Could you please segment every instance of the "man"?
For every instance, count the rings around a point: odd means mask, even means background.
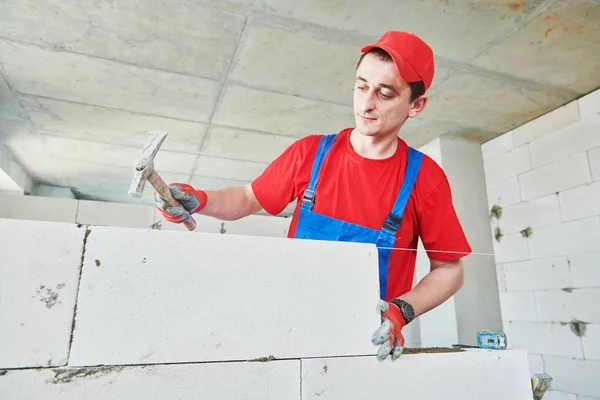
[[[344,129],[335,135],[311,135],[295,142],[267,167],[263,173],[249,185],[213,191],[197,190],[185,184],[171,184],[173,195],[180,200],[185,208],[159,208],[167,220],[179,224],[195,212],[225,220],[235,220],[257,212],[262,209],[273,215],[279,214],[292,200],[297,202],[289,232],[289,238],[348,241],[374,243],[378,246],[382,324],[375,332],[371,341],[379,347],[378,356],[381,361],[390,355],[397,360],[404,347],[402,328],[416,317],[438,306],[458,291],[463,282],[463,267],[460,257],[472,252],[453,208],[449,184],[444,172],[432,159],[409,147],[397,136],[405,121],[420,114],[429,100],[425,94],[434,78],[434,54],[428,45],[412,33],[391,31],[384,34],[376,44],[363,47],[356,73],[354,96],[355,128]],[[412,284],[419,236],[428,252],[431,265],[430,272],[412,289]]]

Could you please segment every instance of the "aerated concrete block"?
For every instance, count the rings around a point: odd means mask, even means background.
[[[2,238],[0,242],[0,368],[16,368],[65,365],[68,357],[69,346],[85,230],[72,224],[0,219],[0,230]]]
[[[510,350],[496,351],[476,349],[457,353],[404,354],[395,362],[380,362],[374,357],[318,359],[302,360],[302,400],[316,398],[320,400],[339,399],[440,399],[532,400],[532,396],[527,353],[522,350]]]
[[[12,399],[43,399],[47,400],[78,399],[126,399],[130,400],[163,399],[217,399],[224,400],[255,399],[274,400],[299,398],[300,388],[300,360],[285,361],[200,364],[143,366],[136,367],[106,366],[78,369],[53,369],[18,371],[8,371],[4,376],[0,376],[0,392],[3,398]]]
[[[372,333],[381,323],[376,309],[379,293],[376,247],[367,244],[312,241],[244,236],[102,227],[93,227],[87,241],[79,295],[70,365],[107,365],[245,360],[267,357],[284,358],[317,357],[376,354],[377,348],[371,342]]]

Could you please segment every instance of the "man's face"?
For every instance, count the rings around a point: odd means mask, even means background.
[[[427,101],[427,96],[422,96],[410,103],[411,89],[408,83],[403,80],[398,73],[394,63],[390,61],[382,61],[376,54],[366,54],[357,70],[354,92],[354,106],[356,130],[363,135],[370,136],[396,136],[407,118],[417,116],[423,109]]]

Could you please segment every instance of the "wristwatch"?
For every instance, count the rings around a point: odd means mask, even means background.
[[[397,306],[398,306],[405,320],[406,324],[410,323],[415,317],[415,314],[414,309],[411,304],[403,300],[399,299],[392,299],[394,300],[389,301]]]

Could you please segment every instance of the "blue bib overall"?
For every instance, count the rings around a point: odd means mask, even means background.
[[[304,239],[372,243],[378,247],[379,268],[380,298],[385,301],[386,297],[388,278],[388,268],[390,256],[395,243],[395,235],[403,220],[402,216],[420,167],[423,154],[408,146],[408,159],[404,180],[392,210],[383,223],[380,230],[376,230],[323,215],[312,211],[316,195],[317,180],[322,163],[336,138],[336,134],[322,136],[313,163],[309,183],[304,193],[302,204],[299,213],[295,234],[295,238]]]

